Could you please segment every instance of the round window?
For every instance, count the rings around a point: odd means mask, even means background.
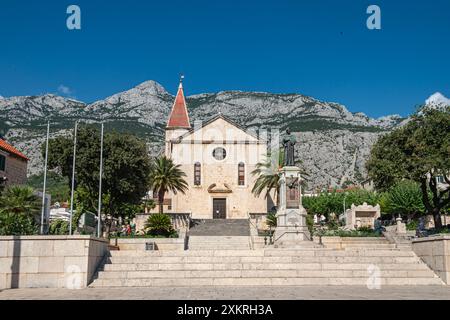
[[[213,157],[217,160],[221,160],[225,159],[226,155],[226,151],[225,149],[221,147],[218,147],[213,150]]]

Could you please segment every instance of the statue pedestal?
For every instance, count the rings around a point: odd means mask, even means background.
[[[306,218],[307,213],[301,202],[301,191],[300,184],[301,180],[299,168],[294,166],[284,166],[280,172],[280,204],[276,215],[277,219],[277,226],[274,233],[274,239],[275,247],[289,247],[314,245],[311,240],[311,236],[307,226]]]

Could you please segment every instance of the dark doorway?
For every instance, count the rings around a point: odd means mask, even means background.
[[[226,219],[226,199],[224,198],[214,198],[213,201],[213,219]]]

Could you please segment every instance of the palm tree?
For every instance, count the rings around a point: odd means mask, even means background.
[[[12,186],[5,190],[0,198],[0,235],[32,235],[37,233],[38,229],[37,217],[38,217],[40,205],[38,198],[34,193],[32,188],[27,186]]]
[[[26,186],[12,186],[5,190],[5,191],[0,198],[0,214],[14,215],[18,214],[26,216],[33,216],[38,214],[40,205],[38,197],[34,193],[33,188]]]
[[[152,189],[158,193],[158,197],[159,213],[163,213],[163,207],[164,197],[166,192],[172,191],[175,195],[178,191],[184,194],[188,187],[188,183],[183,179],[187,175],[180,169],[180,165],[175,165],[173,161],[169,158],[165,156],[158,157],[160,158],[155,158],[151,165],[150,174],[150,185]]]

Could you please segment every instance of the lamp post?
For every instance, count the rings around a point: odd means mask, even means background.
[[[101,128],[101,139],[100,158],[100,162],[99,183],[99,188],[98,209],[98,218],[97,231],[97,235],[100,239],[101,235],[101,217],[102,197],[102,185],[103,165],[103,143],[104,129],[104,125],[102,121]]]
[[[42,196],[42,200],[41,221],[40,232],[42,236],[44,233],[44,223],[45,207],[46,193],[47,173],[48,153],[49,141],[50,121],[48,121],[47,125],[46,146],[45,158],[44,169],[44,178]]]
[[[76,155],[77,135],[77,133],[78,121],[75,122],[74,137],[73,153],[72,176],[71,195],[70,214],[69,231],[69,235],[72,235],[72,230],[73,210],[74,193],[75,183],[75,175]]]

